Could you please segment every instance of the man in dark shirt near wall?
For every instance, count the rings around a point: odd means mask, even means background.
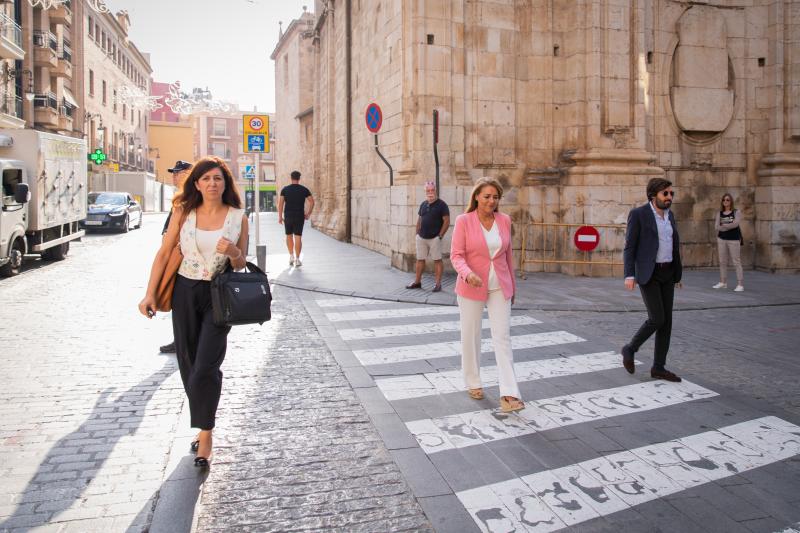
[[[190,163],[179,159],[172,168],[166,170],[172,174],[172,178],[173,184],[176,189],[176,195],[180,190],[183,182],[193,165]],[[176,352],[174,340],[173,341],[160,347],[160,353],[174,353]],[[172,208],[171,208],[162,230],[162,238],[166,234],[172,214]]]
[[[281,189],[278,206],[278,222],[285,225],[286,243],[289,254],[289,264],[298,267],[303,266],[300,258],[302,247],[302,234],[305,221],[311,216],[314,206],[314,200],[309,189],[299,184],[301,173],[295,170],[291,174],[291,184]],[[308,199],[308,208],[306,211],[306,199]]]
[[[415,271],[416,276],[414,282],[405,287],[409,289],[421,288],[421,280],[427,258],[434,261],[435,284],[432,292],[438,292],[442,291],[441,280],[443,271],[442,252],[442,240],[448,229],[450,220],[449,209],[446,203],[438,197],[434,182],[426,182],[425,187],[426,200],[421,203],[418,214],[418,219],[416,227],[416,253],[417,259]]]

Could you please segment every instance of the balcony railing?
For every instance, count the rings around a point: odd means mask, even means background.
[[[67,61],[71,63],[72,61],[72,52],[70,47],[65,43],[61,48],[58,53],[58,57]]]
[[[65,101],[64,100],[61,107],[60,105],[60,111],[62,116],[73,118],[75,108],[72,105]]]
[[[22,29],[15,21],[4,14],[0,14],[0,34],[5,38],[11,41],[18,46],[22,48]]]
[[[7,115],[13,116],[22,120],[23,112],[23,102],[21,97],[10,95],[0,97],[0,112]]]
[[[54,93],[50,92],[49,93],[39,94],[35,95],[33,102],[35,107],[49,107],[54,109],[58,109],[58,102],[57,97]]]
[[[42,47],[44,48],[48,47],[57,53],[58,49],[58,43],[57,38],[52,32],[39,30],[34,32],[33,37],[34,46]]]

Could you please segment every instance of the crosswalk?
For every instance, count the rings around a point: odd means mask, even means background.
[[[486,454],[488,460],[512,440],[580,426],[585,432],[622,423],[628,418],[691,409],[696,415],[721,395],[692,381],[673,383],[630,377],[630,383],[607,386],[625,376],[617,350],[588,351],[589,340],[527,315],[512,315],[512,347],[515,352],[515,371],[522,390],[553,390],[555,382],[569,384],[569,392],[526,399],[526,409],[513,413],[501,413],[497,407],[498,368],[489,360],[480,369],[488,400],[477,402],[465,400],[464,385],[459,363],[460,342],[452,338],[460,329],[457,307],[415,306],[352,298],[329,298],[316,301],[361,364],[374,375],[378,390],[392,406],[413,406],[402,419],[421,449],[436,465],[443,461],[464,461],[462,474],[473,468],[460,453],[469,449],[472,458]],[[645,503],[795,457],[800,453],[800,427],[774,416],[762,416],[734,423],[665,439],[654,436],[651,443],[544,469],[532,459],[530,472],[511,473],[510,469],[489,484],[476,474],[474,480],[453,486],[454,493],[481,531],[549,532],[627,511]],[[407,374],[399,364],[428,361],[430,370],[422,372],[412,364]],[[491,338],[483,338],[481,353],[493,353]],[[435,416],[428,416],[425,407],[431,405]],[[488,319],[483,319],[483,329],[489,328]],[[445,414],[442,405],[453,405]]]

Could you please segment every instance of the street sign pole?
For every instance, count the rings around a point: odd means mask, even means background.
[[[254,152],[255,166],[255,181],[254,185],[255,189],[254,198],[255,228],[255,246],[257,251],[260,243],[260,191],[259,152]]]

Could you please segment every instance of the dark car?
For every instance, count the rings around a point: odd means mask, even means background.
[[[129,193],[121,192],[89,192],[88,197],[87,218],[81,221],[81,226],[87,230],[102,229],[115,229],[121,232],[127,232],[132,227],[136,229],[141,227],[142,221],[142,209],[139,203],[134,200]]]

